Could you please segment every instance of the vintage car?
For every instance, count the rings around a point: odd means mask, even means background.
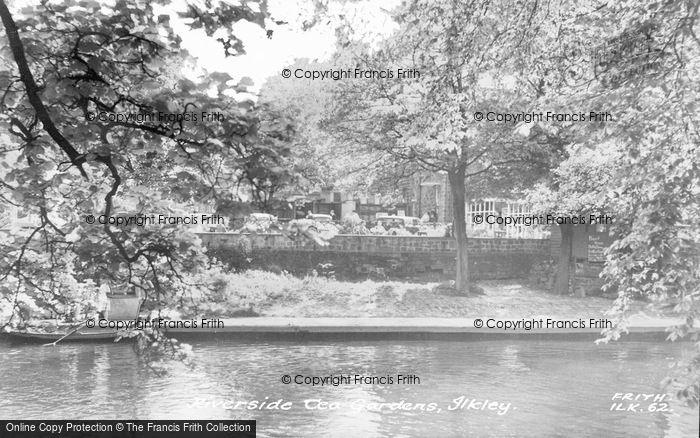
[[[377,218],[377,225],[383,226],[387,230],[388,234],[392,234],[392,229],[404,230],[411,234],[418,234],[422,225],[420,218],[408,216],[381,216]]]
[[[326,223],[330,223],[334,222],[332,216],[328,214],[312,214],[306,219],[311,219],[317,222]]]
[[[265,213],[252,213],[246,217],[243,226],[235,232],[242,233],[267,233],[272,231],[271,228],[276,228],[278,225],[278,218],[273,215]]]

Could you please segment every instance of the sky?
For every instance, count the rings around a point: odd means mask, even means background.
[[[225,57],[223,48],[216,38],[222,35],[206,36],[204,30],[192,30],[177,15],[177,11],[186,11],[186,0],[173,0],[168,9],[155,5],[156,12],[170,15],[173,28],[182,38],[182,46],[198,59],[198,65],[210,72],[226,72],[236,80],[246,77],[253,79],[254,86],[249,88],[250,92],[257,93],[268,77],[281,74],[282,69],[292,64],[295,59],[305,58],[321,62],[328,60],[335,48],[335,29],[341,16],[352,23],[353,30],[364,39],[374,41],[388,36],[396,27],[388,13],[400,4],[400,0],[383,0],[379,2],[370,0],[350,1],[329,1],[329,19],[306,31],[302,30],[301,23],[312,16],[313,5],[311,0],[268,0],[269,11],[274,19],[288,22],[284,25],[269,24],[274,33],[271,39],[267,38],[266,31],[256,25],[246,22],[239,22],[234,28],[235,35],[243,41],[247,54],[236,57]],[[41,0],[10,0],[11,10],[17,11],[27,6],[39,4]],[[102,0],[103,5],[113,4],[115,0]],[[0,131],[0,140],[7,140]],[[197,4],[199,0],[187,0]],[[237,0],[224,0],[231,3]]]
[[[175,7],[166,11],[171,17],[171,24],[175,30],[183,39],[182,46],[199,59],[199,65],[209,71],[219,71],[228,73],[235,79],[250,77],[255,84],[251,91],[257,92],[267,77],[280,74],[283,69],[293,63],[295,59],[304,58],[321,62],[328,60],[335,48],[335,28],[341,15],[352,23],[352,27],[358,35],[370,40],[374,40],[388,36],[396,27],[389,17],[388,11],[399,5],[400,0],[386,0],[379,2],[369,0],[354,2],[334,2],[329,5],[330,19],[306,31],[301,30],[301,22],[312,15],[312,2],[308,0],[269,0],[269,10],[274,19],[289,22],[285,25],[269,25],[274,34],[270,40],[266,36],[266,31],[256,25],[246,22],[239,22],[234,28],[234,34],[243,41],[247,54],[241,56],[225,58],[221,44],[215,38],[224,34],[207,37],[203,30],[192,30],[175,14],[175,10],[184,10],[184,0],[175,0]]]
[[[341,16],[350,22],[355,33],[372,42],[385,37],[397,28],[388,13],[400,4],[402,0],[384,0],[380,1],[364,0],[330,0],[328,5],[329,19],[306,31],[301,30],[302,21],[310,18],[313,12],[313,0],[268,0],[268,9],[274,20],[288,22],[284,25],[270,24],[270,29],[274,31],[271,39],[267,38],[266,31],[256,25],[242,21],[233,27],[235,35],[243,41],[247,55],[225,58],[223,46],[215,39],[225,33],[208,38],[202,29],[195,30],[189,29],[184,21],[177,16],[177,11],[185,11],[187,3],[199,4],[202,0],[172,0],[168,8],[154,4],[154,10],[159,14],[168,14],[171,18],[170,22],[174,29],[182,38],[182,47],[199,59],[199,65],[209,71],[226,72],[235,79],[250,77],[254,82],[251,92],[257,92],[267,77],[279,74],[296,59],[304,58],[321,62],[328,60],[335,48],[335,28]],[[17,10],[26,6],[39,4],[41,0],[10,0],[11,9]],[[105,5],[113,4],[115,0],[99,0]],[[237,4],[239,0],[222,0],[230,4]]]

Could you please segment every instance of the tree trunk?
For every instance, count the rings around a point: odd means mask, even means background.
[[[574,227],[570,224],[560,224],[559,227],[561,235],[560,250],[554,292],[561,295],[568,294],[571,272],[571,265],[573,261],[573,241]]]
[[[466,220],[465,213],[466,202],[465,195],[465,168],[461,166],[448,171],[448,178],[452,197],[453,209],[453,230],[456,241],[457,248],[456,267],[456,277],[455,286],[456,290],[465,294],[470,294],[469,270],[467,248]]]

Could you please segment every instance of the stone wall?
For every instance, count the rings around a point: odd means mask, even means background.
[[[340,278],[396,278],[429,281],[439,281],[453,278],[456,252],[456,242],[453,238],[412,236],[339,235],[331,239],[329,246],[320,246],[306,239],[292,240],[283,235],[273,234],[203,233],[199,235],[211,254],[224,261],[240,267],[250,267],[288,271],[304,275],[312,270],[334,274]],[[472,278],[476,280],[522,278],[527,277],[533,264],[550,258],[550,245],[547,239],[520,239],[470,238],[468,242]]]

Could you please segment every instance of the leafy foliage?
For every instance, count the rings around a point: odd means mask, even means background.
[[[698,2],[667,2],[649,3],[630,0],[614,4],[562,4],[556,26],[543,28],[533,47],[561,47],[558,57],[535,51],[523,58],[523,77],[538,88],[538,104],[560,109],[607,111],[613,116],[613,122],[560,126],[539,123],[525,129],[535,129],[534,135],[566,136],[574,147],[569,149],[571,156],[558,167],[546,188],[539,186],[530,197],[544,209],[574,213],[596,210],[615,216],[613,230],[615,241],[607,251],[603,275],[609,287],[618,291],[619,297],[610,313],[616,324],[605,333],[605,340],[616,339],[625,331],[631,297],[645,297],[664,313],[682,317],[685,323],[670,329],[670,339],[677,339],[688,335],[697,342],[699,285],[698,246],[700,242],[698,223],[699,169],[697,100],[700,42],[695,33],[698,17]],[[678,393],[697,405],[699,390],[697,383],[699,344],[696,356],[690,360]]]
[[[173,31],[167,15],[156,15],[157,4],[140,0],[118,0],[109,4],[93,1],[46,2],[14,12],[0,1],[0,11],[5,31],[0,42],[1,131],[3,172],[0,186],[2,202],[39,217],[37,226],[2,235],[0,253],[0,310],[4,324],[17,324],[21,305],[50,308],[62,316],[73,303],[90,299],[82,292],[102,288],[118,293],[137,290],[147,298],[147,306],[162,308],[181,302],[198,286],[194,274],[208,267],[209,260],[194,233],[173,225],[126,227],[86,223],[86,215],[100,216],[199,213],[193,205],[204,205],[214,211],[219,203],[234,207],[239,199],[235,190],[244,184],[255,195],[283,183],[289,176],[283,160],[290,154],[286,144],[293,132],[285,121],[245,98],[249,79],[236,84],[228,74],[202,71],[180,46],[180,37]],[[252,8],[249,2],[236,6],[208,2],[184,12],[193,27],[204,26],[210,33],[217,25],[228,29],[241,18],[262,25],[267,17],[265,4]],[[241,53],[235,35],[230,36],[227,55]],[[196,121],[183,118],[194,113]]]
[[[470,290],[466,249],[465,185],[489,175],[493,181],[518,180],[514,176],[529,172],[533,175],[550,166],[550,155],[562,148],[560,144],[530,142],[526,144],[512,132],[494,123],[480,123],[473,118],[476,111],[503,110],[514,112],[525,108],[526,93],[509,85],[505,76],[515,68],[517,59],[511,54],[523,48],[523,43],[533,30],[529,22],[533,18],[524,12],[523,6],[504,2],[486,2],[480,6],[447,1],[437,2],[414,0],[404,4],[393,13],[400,27],[393,37],[378,44],[378,50],[372,50],[373,45],[353,41],[350,33],[343,45],[356,52],[356,63],[362,70],[393,71],[394,76],[381,79],[349,81],[339,89],[334,117],[339,120],[334,127],[341,135],[415,169],[446,173],[450,182],[458,244],[457,288],[465,292]],[[416,78],[397,78],[398,69],[419,72]],[[475,187],[470,193],[478,193],[482,187]],[[538,8],[524,8],[534,14]],[[510,184],[511,190],[519,184]]]

